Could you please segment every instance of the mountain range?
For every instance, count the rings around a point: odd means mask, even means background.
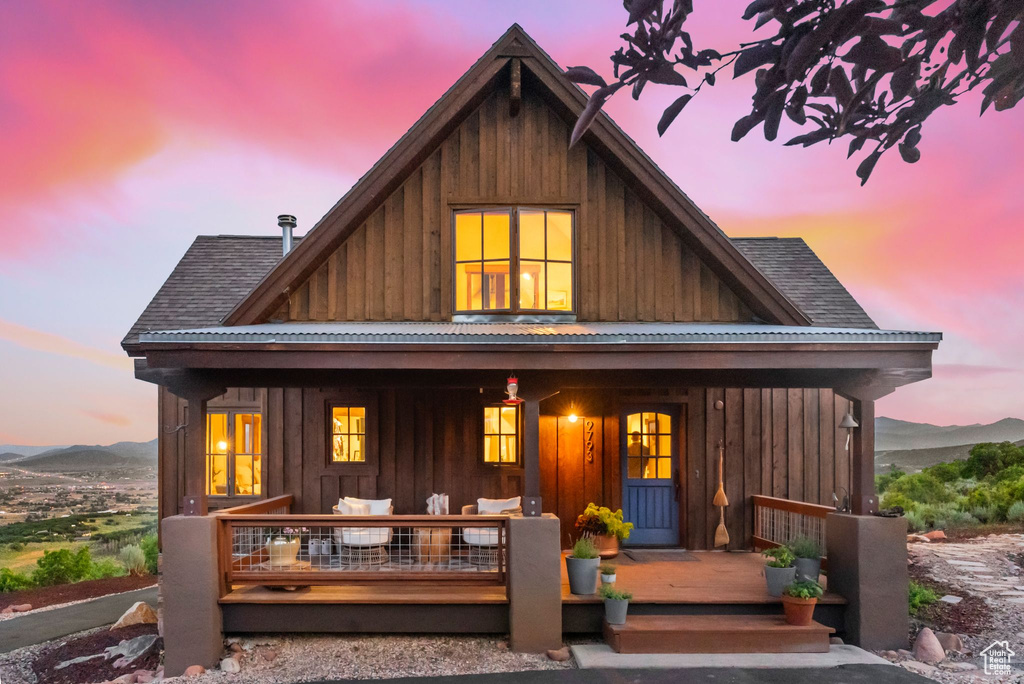
[[[989,424],[939,426],[923,423],[916,423],[883,417],[878,417],[875,422],[876,438],[875,464],[877,472],[885,471],[894,465],[906,471],[915,472],[933,464],[968,458],[971,447],[980,442],[1011,442],[1024,445],[1024,420],[1008,418]]]
[[[95,468],[156,466],[157,460],[157,439],[147,442],[120,442],[109,445],[82,445],[47,447],[27,447],[15,445],[0,445],[0,463],[9,463],[18,467],[33,470],[83,470]]]

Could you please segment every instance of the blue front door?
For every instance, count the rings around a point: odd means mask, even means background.
[[[625,411],[621,417],[621,458],[623,493],[624,520],[635,524],[627,545],[656,545],[675,546],[679,544],[678,458],[676,444],[675,411],[663,408],[633,409]]]

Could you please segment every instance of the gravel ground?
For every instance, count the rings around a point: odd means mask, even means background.
[[[51,648],[61,648],[68,642],[108,629],[107,626],[70,635],[56,642],[49,642],[15,650],[8,653],[0,654],[0,683],[5,684],[39,684],[31,666],[32,662],[45,651]]]

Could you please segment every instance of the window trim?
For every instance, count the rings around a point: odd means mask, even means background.
[[[320,445],[323,450],[320,458],[322,473],[343,476],[376,476],[379,470],[378,417],[378,398],[371,393],[347,390],[320,390],[319,415],[322,424],[317,428],[321,436]],[[359,407],[365,409],[364,443],[365,457],[363,462],[336,462],[332,460],[333,450],[332,416],[334,407]],[[316,403],[306,403],[306,410],[313,412]]]
[[[579,290],[579,242],[577,220],[578,207],[574,205],[497,204],[493,205],[463,205],[452,207],[450,220],[451,252],[449,262],[451,277],[450,301],[453,319],[457,317],[483,317],[504,319],[516,317],[559,317],[575,319],[578,310]],[[458,305],[457,264],[473,262],[458,262],[456,256],[457,245],[456,223],[459,213],[507,212],[510,218],[509,244],[510,284],[510,309],[492,309],[460,310]],[[523,211],[561,211],[570,214],[572,247],[571,261],[547,260],[547,237],[545,232],[545,269],[548,263],[569,263],[571,268],[572,306],[565,310],[521,308],[519,304],[520,294],[519,214]],[[484,263],[488,261],[481,258],[477,263]]]
[[[504,433],[487,433],[486,428],[486,409],[506,407],[509,405],[500,401],[495,402],[485,402],[481,404],[479,416],[480,432],[479,444],[480,450],[479,464],[486,468],[517,469],[522,468],[523,430],[523,412],[520,404],[514,405],[516,413],[516,430],[515,434],[516,452],[516,460],[512,462],[490,462],[485,460],[486,452],[484,445],[487,436],[496,434],[503,437]]]
[[[368,436],[369,410],[365,403],[354,401],[330,401],[328,407],[326,418],[328,435],[327,452],[327,458],[330,466],[364,466],[369,460]],[[333,446],[335,433],[333,429],[333,417],[334,409],[345,408],[349,410],[349,431],[345,435],[349,437],[353,435],[362,435],[362,442],[363,458],[359,461],[352,460],[344,461],[334,461],[333,456]],[[363,409],[363,430],[360,434],[351,430],[351,412],[353,408]]]
[[[267,449],[268,427],[265,412],[261,406],[253,405],[219,405],[207,408],[204,429],[204,443],[208,449],[210,415],[227,415],[228,468],[227,481],[230,485],[231,493],[219,494],[212,492],[210,477],[210,459],[211,455],[208,451],[204,454],[205,458],[204,478],[208,499],[213,502],[252,501],[267,498]],[[235,417],[239,414],[260,414],[260,442],[262,448],[260,454],[260,494],[241,495],[234,493],[235,483],[234,473],[236,456],[234,435],[235,425]]]

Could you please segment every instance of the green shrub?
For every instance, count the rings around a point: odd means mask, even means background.
[[[1009,522],[1018,523],[1024,522],[1024,501],[1016,501],[1008,508],[1007,519]]]
[[[999,444],[989,443],[980,443],[971,448],[969,457],[965,463],[963,473],[965,477],[973,477],[979,480],[998,473],[1015,465],[1024,465],[1024,449],[1009,442],[1004,442]]]
[[[787,545],[781,545],[776,547],[765,549],[762,554],[767,560],[766,564],[768,567],[781,568],[787,568],[793,565],[795,558],[792,550]]]
[[[900,478],[891,484],[888,491],[901,494],[915,502],[927,504],[938,504],[951,502],[955,497],[938,478],[926,472],[919,472]]]
[[[980,521],[970,513],[959,510],[951,511],[949,518],[947,520],[947,525],[951,528],[962,528],[975,526],[981,523]]]
[[[823,589],[817,581],[799,580],[788,585],[783,591],[784,594],[795,598],[806,599],[819,598],[823,593]]]
[[[906,475],[906,473],[898,468],[893,464],[889,472],[880,475],[876,475],[875,481],[876,483],[876,489],[879,494],[885,493],[889,488],[892,483]]]
[[[146,573],[146,559],[143,550],[137,545],[130,545],[122,548],[119,554],[122,563],[128,574],[135,576],[140,576]]]
[[[963,473],[965,461],[955,461],[946,463],[940,463],[924,469],[927,472],[943,483],[952,483],[958,481],[963,477]]]
[[[13,542],[8,545],[9,549],[14,552],[19,552],[25,550],[25,544],[20,542]]]
[[[881,496],[881,508],[886,509],[894,508],[898,506],[906,512],[914,510],[918,504],[902,493],[890,491]]]
[[[18,591],[30,588],[34,585],[32,579],[27,575],[13,571],[7,568],[0,568],[0,593],[4,593]]]
[[[93,562],[84,579],[92,580],[123,576],[125,572],[122,566],[111,558],[106,558]]]
[[[140,545],[145,555],[147,572],[152,575],[156,575],[158,571],[158,557],[159,553],[158,538],[156,534],[148,534],[141,540]]]
[[[915,511],[909,511],[904,516],[907,522],[909,532],[922,532],[926,531],[928,527],[927,523],[922,515]]]
[[[633,595],[629,592],[616,589],[615,585],[608,584],[600,586],[599,593],[602,598],[612,600],[629,600],[633,598]]]
[[[916,615],[919,610],[937,601],[939,597],[933,590],[916,582],[911,580],[909,584],[908,594],[909,604],[909,610],[911,615]]]
[[[820,559],[822,552],[821,548],[817,541],[807,536],[801,536],[793,540],[789,545],[795,557],[803,559]]]
[[[587,537],[580,537],[573,546],[572,557],[579,559],[592,559],[599,558],[599,552],[593,541]]]
[[[44,551],[43,557],[37,560],[37,569],[32,572],[32,581],[39,586],[49,586],[77,582],[85,578],[92,564],[90,552],[88,547],[83,547],[73,553],[67,549],[62,549],[55,551]]]

